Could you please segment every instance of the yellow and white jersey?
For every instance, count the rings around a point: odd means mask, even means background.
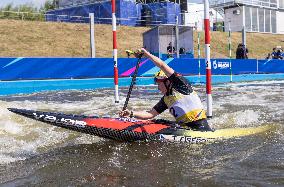
[[[192,92],[188,95],[184,95],[178,92],[174,91],[173,91],[172,95],[166,96],[164,96],[164,101],[168,108],[170,113],[174,116],[177,122],[182,123],[187,123],[195,121],[206,118],[206,114],[203,108],[203,106],[199,97],[195,91]]]
[[[154,107],[155,110],[159,113],[161,113],[167,109],[169,109],[169,111],[175,118],[178,123],[183,124],[184,124],[196,121],[203,119],[206,119],[206,113],[204,109],[200,99],[196,92],[193,89],[191,85],[183,76],[179,76],[175,73],[168,78],[168,80],[170,80],[172,84],[172,88],[169,90],[168,94],[164,95],[161,99]]]

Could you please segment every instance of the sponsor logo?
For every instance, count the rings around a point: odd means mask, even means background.
[[[195,143],[199,143],[209,141],[205,138],[198,137],[184,136],[170,135],[166,135],[160,134],[158,139],[162,141],[168,141],[166,140],[171,141],[180,142]]]
[[[163,134],[160,134],[158,139],[162,141],[166,139]]]
[[[118,118],[119,121],[130,122],[138,122],[140,121],[135,119],[129,118]]]
[[[215,59],[213,62],[213,68],[215,69],[219,68],[220,69],[225,69],[230,68],[230,62],[217,62]]]
[[[45,114],[41,114],[33,113],[35,119],[45,121],[43,122],[48,122],[52,123],[61,124],[67,126],[73,126],[81,128],[83,128],[88,124],[85,121],[75,120],[67,118],[62,117],[60,118],[50,115]]]

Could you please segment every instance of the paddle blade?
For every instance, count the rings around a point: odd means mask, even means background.
[[[134,54],[134,52],[130,50],[125,50],[125,51],[128,57],[129,56],[131,55]]]
[[[134,52],[135,51],[129,50],[125,50],[126,53],[129,58],[130,55],[134,55],[136,58],[140,58],[141,59],[144,54],[139,48],[138,50]]]

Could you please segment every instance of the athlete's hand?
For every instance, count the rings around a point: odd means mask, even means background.
[[[138,49],[144,54],[142,55],[149,58],[151,55],[151,53],[144,48],[140,48],[142,49]]]
[[[123,110],[119,112],[119,116],[122,117],[130,117],[131,111],[127,110]]]
[[[149,52],[144,48],[139,49],[140,51],[144,53]]]
[[[139,49],[134,52],[135,57],[138,58],[142,58],[144,54],[144,50],[142,50],[143,48]]]

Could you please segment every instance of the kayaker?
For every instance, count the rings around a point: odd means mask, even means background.
[[[158,88],[164,95],[161,99],[151,110],[147,111],[133,111],[125,110],[119,112],[120,117],[127,117],[141,119],[145,120],[154,118],[161,113],[168,109],[171,114],[175,117],[177,123],[182,126],[195,130],[206,131],[212,131],[208,124],[206,114],[200,99],[196,92],[193,89],[191,85],[187,79],[177,73],[163,61],[159,58],[153,55],[149,52],[143,48],[139,49],[141,50],[137,50],[136,55],[141,55],[141,53],[152,61],[155,65],[161,69],[155,76],[154,80],[158,87]]]

